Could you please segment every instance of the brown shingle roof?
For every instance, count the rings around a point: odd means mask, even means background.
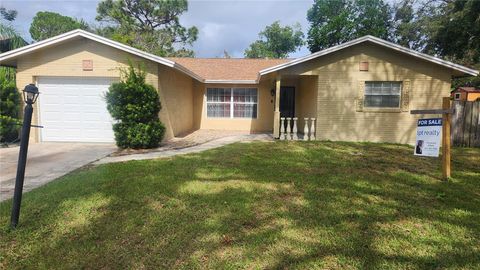
[[[480,89],[476,89],[475,87],[456,87],[458,88],[454,90],[457,91],[457,90],[473,93],[480,93]]]
[[[281,64],[293,60],[291,59],[254,59],[232,58],[168,58],[168,59],[177,63],[191,71],[206,80],[256,80],[258,76],[258,72],[263,69]]]

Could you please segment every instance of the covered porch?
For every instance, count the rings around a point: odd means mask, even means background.
[[[316,140],[317,97],[318,85],[318,76],[314,75],[302,75],[274,74],[274,89],[272,90],[274,97],[273,137],[282,140]]]

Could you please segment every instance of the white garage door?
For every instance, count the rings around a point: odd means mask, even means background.
[[[110,78],[74,77],[41,77],[38,81],[38,85],[40,93],[38,102],[40,114],[40,122],[44,127],[41,131],[41,141],[95,142],[113,142],[114,138],[112,127],[113,121],[106,108],[106,103],[104,99],[104,94],[114,79]]]

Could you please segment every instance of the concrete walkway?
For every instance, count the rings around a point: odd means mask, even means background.
[[[93,163],[94,165],[102,164],[120,162],[128,161],[133,160],[143,160],[150,159],[165,158],[174,156],[200,152],[220,147],[237,142],[264,141],[272,141],[273,139],[272,134],[245,134],[241,135],[237,135],[229,136],[213,140],[199,145],[178,149],[170,149],[163,151],[158,151],[146,153],[118,156],[111,156],[103,158]]]
[[[27,192],[35,188],[45,184],[76,169],[84,166],[94,161],[104,157],[112,153],[117,150],[116,146],[112,144],[62,143],[32,143],[29,147],[23,192]],[[18,158],[19,148],[17,145],[16,147],[0,148],[0,201],[7,200],[13,196]]]

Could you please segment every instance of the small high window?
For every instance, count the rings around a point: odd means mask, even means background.
[[[460,100],[461,98],[461,93],[455,93],[454,99],[456,100]]]
[[[402,82],[386,82],[372,81],[370,82],[365,82],[365,93],[364,106],[370,108],[399,108],[400,106],[401,90]]]

